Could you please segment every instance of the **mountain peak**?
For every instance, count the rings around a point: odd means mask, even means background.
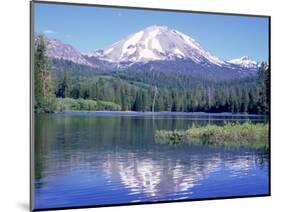
[[[242,56],[242,57],[235,59],[229,60],[228,62],[232,64],[238,65],[244,68],[256,68],[258,67],[258,63],[250,58],[249,56]]]
[[[245,61],[246,60],[250,60],[250,57],[248,56],[242,56],[240,59],[240,60]]]
[[[164,25],[151,25],[147,27],[143,30],[153,30],[157,29],[162,30],[169,30],[169,27]]]
[[[166,26],[153,25],[145,28],[144,29],[133,34],[124,39],[117,42],[108,48],[84,54],[89,57],[94,56],[102,60],[115,63],[127,63],[125,64],[144,63],[159,60],[159,61],[181,59],[188,59],[196,63],[214,65],[222,66],[225,62],[216,57],[201,47],[201,45],[187,35]]]

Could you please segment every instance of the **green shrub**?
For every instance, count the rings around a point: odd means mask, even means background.
[[[82,99],[62,98],[58,98],[57,101],[57,106],[56,111],[62,112],[67,111],[97,111],[106,110],[113,111],[117,111],[121,110],[121,106],[115,103],[111,102],[102,101],[88,100]]]
[[[37,97],[35,100],[34,104],[34,108],[36,113],[52,113],[56,111],[57,107],[57,99],[53,97]]]

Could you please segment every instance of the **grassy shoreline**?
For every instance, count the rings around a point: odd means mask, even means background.
[[[200,127],[194,126],[189,129],[185,130],[176,130],[172,131],[162,130],[157,130],[155,133],[155,139],[157,143],[164,144],[169,144],[171,145],[187,143],[198,144],[205,144],[214,146],[218,145],[222,145],[226,147],[247,147],[259,149],[269,149],[268,134],[268,124],[254,123],[247,122],[245,123],[227,123],[222,126],[213,125],[209,125]]]

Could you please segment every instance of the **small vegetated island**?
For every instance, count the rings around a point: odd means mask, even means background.
[[[260,149],[268,150],[269,142],[268,129],[268,124],[260,123],[253,123],[247,122],[245,123],[226,123],[221,126],[214,125],[198,126],[193,126],[186,130],[176,130],[172,131],[162,130],[157,130],[155,133],[155,139],[157,143],[174,145],[187,143],[190,144],[206,144],[216,146],[218,145],[228,147],[246,147]]]

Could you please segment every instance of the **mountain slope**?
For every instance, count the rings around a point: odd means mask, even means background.
[[[135,70],[141,70],[145,71],[149,70],[170,72],[174,72],[191,75],[196,75],[204,77],[223,78],[223,79],[237,77],[242,77],[256,74],[258,67],[257,63],[248,57],[244,57],[237,59],[226,61],[215,56],[205,49],[197,42],[192,38],[174,29],[172,29],[166,26],[150,26],[125,38],[115,43],[108,48],[96,50],[88,53],[83,54],[86,59],[91,62],[95,62],[105,69],[109,69],[122,70],[126,69]]]
[[[214,64],[218,66],[228,65],[227,63],[207,51],[198,43],[190,37],[176,30],[163,26],[150,26],[114,44],[108,48],[99,50],[83,54],[89,57],[95,57],[113,63],[128,63],[126,64],[143,63],[153,61],[168,61],[178,59],[191,59],[194,63],[207,64]]]
[[[45,37],[44,36],[47,48],[47,53],[49,57],[57,59],[61,59],[66,60],[79,64],[84,65],[93,66],[95,65],[91,63],[86,60],[80,52],[71,45],[69,44],[67,44],[57,39],[52,39]],[[34,38],[36,39],[39,37],[37,36]]]

